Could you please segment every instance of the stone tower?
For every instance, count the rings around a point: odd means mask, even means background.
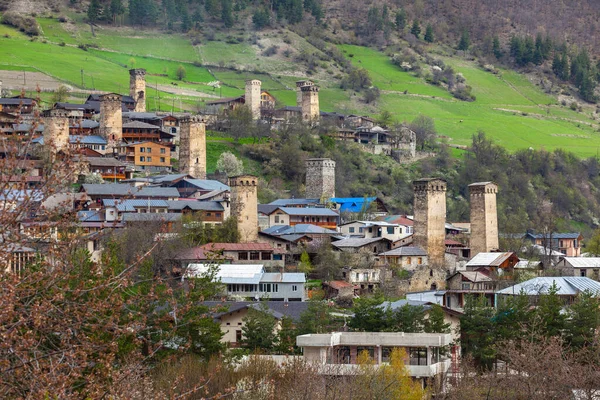
[[[445,230],[446,208],[446,193],[447,185],[445,180],[436,178],[424,178],[413,182],[414,196],[414,228],[413,241],[414,245],[420,247],[428,253],[429,263],[432,267],[443,267],[445,254]]]
[[[311,81],[309,80],[301,80],[296,82],[296,87],[297,101],[296,103],[297,107],[302,107],[302,92],[301,88],[303,87],[312,86],[315,84]]]
[[[59,152],[69,152],[69,123],[68,114],[63,110],[49,110],[43,113],[43,118],[44,128],[43,133],[44,147],[50,150],[53,155]]]
[[[231,215],[237,217],[238,226],[238,230],[240,234],[240,242],[254,242],[258,240],[258,222],[257,199],[257,189],[258,177],[250,175],[242,175],[229,178],[229,185],[231,189]]]
[[[123,127],[122,116],[122,96],[114,93],[111,93],[100,96],[100,116],[99,125],[100,135],[106,139],[108,143],[107,149],[107,153],[112,152],[114,148],[120,144],[122,140],[122,131]]]
[[[317,122],[320,116],[319,101],[318,93],[320,89],[314,85],[309,86],[305,86],[301,87],[302,99],[302,103],[301,107],[302,117],[303,121],[308,122]]]
[[[488,252],[499,249],[497,210],[496,196],[498,187],[494,182],[480,182],[469,185],[470,201],[470,214],[471,232],[470,239],[471,255],[474,256],[482,252]]]
[[[333,197],[335,197],[335,170],[336,162],[328,158],[311,158],[306,160],[306,198],[313,199],[328,200]]]
[[[130,95],[134,100],[135,106],[133,111],[138,112],[146,112],[146,78],[145,80],[146,70],[144,69],[132,69],[129,71],[130,75]]]
[[[206,179],[206,140],[205,125],[199,117],[193,116],[180,119],[180,131],[179,158],[180,172],[190,175],[197,179]]]
[[[245,86],[245,105],[250,109],[255,120],[260,118],[261,114],[261,81],[257,80],[247,80]]]

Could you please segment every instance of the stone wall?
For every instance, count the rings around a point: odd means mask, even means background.
[[[242,175],[229,178],[229,185],[231,189],[231,214],[237,218],[238,228],[241,243],[254,242],[258,241],[258,230],[257,191],[258,177],[250,175]]]
[[[121,143],[122,139],[123,124],[122,117],[122,96],[114,93],[111,93],[100,96],[100,110],[99,131],[101,136],[106,139],[108,143],[107,148],[107,153],[110,153],[117,146]]]
[[[45,148],[49,150],[51,154],[55,154],[59,152],[68,152],[70,147],[69,138],[69,125],[68,113],[62,110],[49,110],[43,117],[44,128],[43,135]]]
[[[261,80],[247,80],[245,86],[245,104],[251,111],[254,119],[259,119],[261,110]]]
[[[296,103],[297,107],[302,107],[302,87],[312,86],[315,84],[311,81],[307,80],[296,81]]]
[[[199,117],[187,117],[180,120],[179,166],[179,171],[192,176],[197,179],[206,179],[206,140],[205,125]]]
[[[425,178],[413,182],[414,196],[414,227],[413,244],[425,250],[428,255],[429,264],[434,267],[440,268],[444,268],[445,242],[446,195],[447,184],[443,179],[429,178]]]
[[[319,99],[319,94],[318,96],[319,88],[316,86],[312,85],[310,86],[305,86],[301,87],[302,97],[302,104],[301,108],[303,121],[308,122],[317,122],[320,116]]]
[[[482,252],[488,252],[499,249],[498,229],[496,195],[498,187],[494,182],[482,182],[469,185],[470,199],[470,214],[471,232],[470,239],[471,255],[474,256]]]
[[[130,73],[130,96],[135,100],[134,112],[146,112],[146,78],[145,80],[146,70],[144,69],[133,69],[129,71]]]
[[[328,158],[312,158],[306,160],[306,198],[313,199],[327,199],[335,197],[335,170],[336,162]]]

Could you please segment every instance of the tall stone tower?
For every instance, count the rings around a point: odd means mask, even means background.
[[[146,70],[144,69],[132,69],[129,71],[130,75],[130,96],[134,99],[135,103],[134,112],[146,112],[146,78],[145,80]]]
[[[335,170],[336,162],[328,158],[311,158],[306,160],[306,198],[313,199],[329,199],[335,196]]]
[[[297,105],[298,107],[302,107],[302,87],[313,86],[314,84],[312,81],[308,80],[301,80],[296,82]]]
[[[44,128],[43,133],[44,147],[48,149],[52,155],[60,152],[69,152],[69,123],[68,114],[63,110],[49,110],[43,113],[43,118]]]
[[[254,242],[258,240],[258,232],[257,189],[258,177],[250,175],[241,175],[229,178],[229,185],[231,189],[231,215],[237,217],[238,226],[238,230],[240,234],[240,240],[242,243],[249,242]]]
[[[248,80],[245,84],[245,103],[251,111],[254,119],[259,119],[261,115],[261,80]]]
[[[179,158],[180,172],[190,175],[197,179],[206,179],[206,140],[205,125],[199,117],[193,116],[180,119],[180,131]]]
[[[414,245],[420,247],[428,253],[429,263],[432,267],[443,267],[445,254],[445,230],[446,208],[446,195],[447,185],[445,180],[436,178],[424,178],[413,182],[414,196],[414,228],[413,241]]]
[[[318,93],[319,91],[319,87],[314,85],[310,86],[305,86],[301,87],[302,99],[302,103],[301,107],[302,117],[303,121],[308,122],[317,122],[320,116],[319,101]]]
[[[101,136],[108,141],[107,152],[112,152],[114,148],[120,144],[122,140],[122,131],[123,127],[122,116],[122,96],[114,93],[111,93],[100,96],[100,113],[99,128]]]
[[[496,195],[499,187],[493,182],[479,182],[469,185],[470,201],[470,214],[471,232],[470,239],[471,255],[474,256],[482,252],[490,252],[499,248],[498,229],[497,210]]]

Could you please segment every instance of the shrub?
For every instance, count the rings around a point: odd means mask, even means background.
[[[262,55],[268,57],[277,54],[279,47],[275,45],[272,45],[262,52]]]
[[[66,43],[63,41],[59,43],[59,46],[64,47],[66,46]]]
[[[41,30],[34,17],[28,16],[24,16],[15,12],[7,12],[3,14],[2,23],[16,28],[30,36],[37,36],[41,34]]]

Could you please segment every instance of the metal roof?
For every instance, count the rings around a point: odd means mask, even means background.
[[[587,277],[580,277],[566,276],[564,277],[537,277],[521,283],[501,290],[497,292],[498,294],[511,295],[517,295],[523,292],[527,295],[532,295],[547,294],[550,287],[555,283],[558,290],[558,295],[569,295],[573,296],[588,290],[596,297],[600,296],[600,283]]]
[[[278,209],[286,214],[296,216],[301,216],[305,215],[312,216],[325,216],[338,217],[338,213],[330,209],[326,208],[302,207],[279,207]]]
[[[306,277],[304,273],[264,273],[261,278],[259,282],[280,283],[306,283]]]
[[[389,241],[388,239],[382,238],[348,238],[346,239],[340,240],[332,243],[333,246],[340,248],[351,248],[360,247],[384,240]]]
[[[186,178],[183,180],[200,189],[213,191],[216,190],[230,190],[230,187],[216,180],[208,180],[194,179]]]
[[[268,243],[208,243],[199,247],[206,251],[246,251],[274,251],[274,248]]]
[[[222,264],[217,266],[217,272],[215,278],[226,284],[232,283],[253,284],[259,284],[264,271],[264,267],[260,264],[250,264],[246,265],[238,264]],[[192,263],[188,265],[185,275],[187,277],[200,277],[207,273],[215,265],[211,264],[200,264]]]
[[[563,257],[563,260],[574,268],[600,268],[600,257]]]
[[[123,128],[144,129],[155,129],[157,130],[161,128],[158,126],[139,121],[131,121],[123,124]]]
[[[402,299],[396,301],[390,302],[392,301],[387,301],[383,302],[380,306],[382,308],[389,308],[393,310],[407,306],[417,307],[421,307],[425,310],[431,309],[431,303],[427,301],[413,300]]]
[[[213,317],[218,319],[225,315],[242,309],[251,308],[262,310],[265,306],[268,310],[275,318],[280,319],[285,316],[292,318],[295,322],[299,321],[301,316],[307,309],[310,302],[290,301],[291,302],[275,301],[247,302],[228,302],[206,301],[201,304],[213,309],[217,309],[219,311]]]
[[[406,247],[401,247],[384,252],[379,254],[379,256],[427,256],[427,253],[422,249],[418,247],[414,246],[404,246]]]
[[[152,120],[156,121],[157,120],[161,120],[165,117],[159,116],[155,113],[143,112],[125,112],[123,113],[122,114],[123,118],[134,119]]]
[[[165,201],[168,206],[170,210],[177,210],[182,211],[185,207],[195,211],[214,211],[219,212],[224,211],[224,207],[219,202],[215,201],[208,201],[186,200],[176,200],[172,201]]]
[[[500,264],[514,253],[508,252],[482,252],[473,257],[466,265],[467,267],[474,266],[498,266]]]
[[[536,239],[546,239],[548,240],[553,239],[551,240],[560,239],[577,239],[582,236],[581,233],[574,232],[576,233],[570,232],[572,233],[566,232],[568,233],[560,233],[536,234],[532,233],[526,234]]]
[[[494,281],[490,277],[483,273],[478,271],[457,271],[456,273],[452,275],[449,279],[458,274],[462,275],[462,276],[470,281],[475,283],[482,282],[490,282]]]
[[[104,221],[104,216],[102,211],[78,211],[77,214],[78,220],[81,222],[100,222]]]
[[[82,188],[88,195],[99,196],[120,196],[143,197],[153,197],[176,198],[180,197],[178,190],[176,188],[168,187],[161,187],[147,186],[137,187],[128,184],[112,183],[106,183],[102,184],[83,184]]]
[[[127,199],[123,200],[119,199],[103,199],[102,202],[105,207],[116,207],[118,211],[123,212],[136,212],[137,209],[144,208],[168,208],[168,204],[165,200],[137,199]]]
[[[173,222],[181,220],[182,214],[180,213],[143,213],[129,212],[123,214],[122,219],[123,222]]]
[[[298,224],[293,226],[285,225],[274,225],[262,231],[263,233],[275,236],[286,235],[295,235],[299,234],[303,235],[308,234],[320,234],[337,235],[338,232],[310,224]]]
[[[270,202],[269,205],[284,207],[288,206],[297,205],[313,205],[320,204],[320,200],[318,199],[277,199],[277,200]]]

